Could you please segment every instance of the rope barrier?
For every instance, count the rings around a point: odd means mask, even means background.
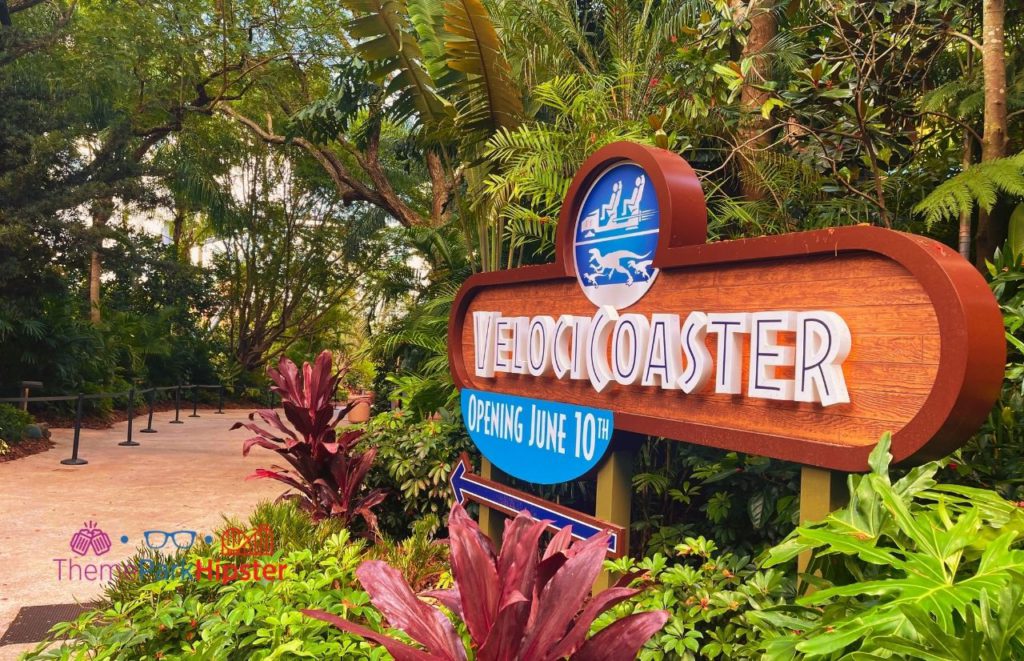
[[[117,444],[121,446],[135,447],[141,444],[132,439],[136,397],[144,396],[148,404],[148,420],[146,428],[138,430],[142,433],[158,433],[152,426],[153,420],[155,393],[174,390],[175,418],[170,424],[185,424],[180,418],[181,390],[184,388],[192,390],[192,413],[189,417],[198,418],[198,390],[203,389],[218,389],[218,409],[215,414],[224,414],[223,410],[225,390],[222,384],[180,384],[173,386],[153,386],[143,389],[132,388],[127,391],[68,395],[28,397],[27,394],[20,397],[8,397],[0,398],[0,403],[20,403],[24,405],[34,402],[75,402],[75,414],[74,431],[71,457],[60,462],[65,465],[85,465],[87,461],[79,456],[80,435],[84,401],[109,398],[114,399],[127,397],[127,439]]]

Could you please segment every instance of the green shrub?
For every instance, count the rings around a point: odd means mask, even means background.
[[[34,418],[28,413],[20,409],[8,404],[0,404],[0,441],[5,441],[7,445],[13,445],[23,440],[23,435],[25,427],[34,423]]]
[[[668,554],[688,537],[703,535],[715,540],[719,546],[741,555],[754,555],[783,539],[796,526],[799,485],[799,468],[794,464],[757,456],[652,438],[641,444],[632,481],[635,495],[632,506],[631,547],[635,555],[651,556],[657,552]]]
[[[392,494],[377,510],[381,528],[387,534],[394,537],[406,537],[418,528],[416,522],[423,520],[422,533],[431,534],[437,530],[449,510],[453,497],[448,479],[461,452],[476,453],[460,421],[444,420],[411,420],[406,412],[399,410],[379,414],[370,421],[364,442],[379,448],[375,464],[367,478],[368,485],[373,488],[384,488]]]
[[[718,553],[714,542],[699,537],[686,539],[685,543],[676,546],[674,561],[661,553],[638,560],[624,558],[607,564],[620,574],[641,574],[639,581],[654,583],[648,589],[612,613],[610,619],[629,612],[662,609],[669,611],[671,616],[666,626],[647,643],[638,657],[644,661],[711,659],[734,659],[747,657],[756,646],[756,631],[742,616],[747,612],[777,605],[793,595],[795,581],[778,570],[758,570],[749,556],[737,556],[730,553]],[[606,623],[603,617],[595,625],[602,626]]]
[[[265,560],[289,565],[285,579],[226,583],[176,579],[145,581],[125,573],[107,587],[105,604],[71,622],[59,624],[51,631],[51,642],[42,644],[25,659],[105,658],[122,659],[218,659],[315,658],[388,659],[385,652],[319,621],[300,615],[301,608],[315,608],[358,620],[380,631],[382,618],[356,580],[353,572],[365,559],[389,552],[412,553],[418,572],[424,566],[441,566],[447,550],[416,539],[369,553],[364,540],[352,540],[348,532],[330,519],[313,526],[309,516],[290,503],[260,504],[245,526],[229,520],[224,527],[252,527],[266,522],[275,532],[275,554]],[[188,551],[164,557],[171,562],[183,559],[194,567],[196,560],[224,561],[217,540],[212,544],[199,542]],[[136,557],[153,557],[145,552]]]
[[[915,468],[894,483],[889,476],[889,437],[885,436],[870,456],[871,474],[849,477],[850,503],[820,522],[799,527],[787,540],[766,554],[766,567],[789,563],[801,552],[814,552],[806,579],[818,588],[793,604],[749,613],[747,618],[762,632],[762,648],[768,659],[823,658],[1005,659],[1024,658],[1024,549],[1024,512],[1018,503],[1006,501],[997,492],[958,485],[937,484],[934,477],[941,465],[939,461]]]

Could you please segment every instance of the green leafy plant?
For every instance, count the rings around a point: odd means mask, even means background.
[[[647,589],[598,619],[595,626],[604,626],[605,621],[638,610],[663,609],[671,614],[666,626],[651,639],[640,652],[639,657],[642,661],[713,659],[736,659],[753,655],[759,638],[758,633],[744,617],[745,613],[778,605],[793,594],[794,581],[779,570],[758,570],[750,557],[718,552],[715,543],[698,536],[676,546],[671,558],[660,553],[638,560],[623,558],[608,564],[622,575],[642,575],[644,581],[650,584]]]
[[[328,608],[379,628],[381,616],[369,603],[368,595],[356,585],[354,571],[367,556],[366,542],[352,539],[339,521],[328,519],[314,525],[309,515],[290,502],[260,505],[244,525],[229,520],[224,526],[251,528],[266,522],[275,532],[275,553],[265,561],[288,565],[281,580],[228,582],[174,578],[147,581],[125,573],[108,588],[102,605],[70,622],[55,625],[48,640],[24,658],[34,659],[104,658],[113,659],[171,658],[245,660],[251,659],[310,658],[385,659],[384,652],[349,634],[302,615],[296,609],[296,603]],[[220,556],[219,544],[199,543],[189,551],[162,557],[165,562],[184,561],[193,566],[197,560],[238,561]]]
[[[1001,193],[1017,196],[1024,196],[1024,152],[1011,156],[972,165],[938,186],[915,206],[914,210],[925,215],[926,223],[930,226],[942,220],[958,218],[962,214],[972,214],[975,205],[986,211],[991,211]]]
[[[376,462],[366,480],[370,485],[397,494],[381,505],[378,512],[382,530],[393,536],[405,536],[418,525],[426,526],[425,532],[433,533],[439,528],[451,503],[450,475],[461,452],[476,452],[466,434],[464,426],[444,416],[437,420],[423,420],[410,415],[408,411],[399,409],[377,415],[368,424],[365,441],[379,448]]]
[[[26,412],[9,404],[0,404],[0,441],[4,441],[9,445],[15,444],[23,440],[24,432],[26,426],[33,424],[34,420],[33,416]]]
[[[293,499],[317,521],[329,517],[341,518],[348,526],[357,517],[363,517],[372,532],[377,530],[377,519],[372,509],[385,498],[384,490],[376,489],[362,493],[363,481],[375,458],[378,449],[372,447],[360,452],[354,452],[363,430],[350,430],[339,434],[337,429],[348,409],[335,409],[334,398],[341,376],[332,372],[332,354],[325,350],[317,358],[314,365],[304,364],[301,377],[294,362],[282,356],[277,369],[268,368],[268,374],[274,383],[272,390],[280,395],[285,416],[295,429],[288,429],[274,410],[260,410],[250,416],[250,421],[258,414],[275,432],[250,423],[235,423],[231,429],[244,427],[257,434],[244,442],[242,454],[246,455],[254,445],[274,450],[291,465],[292,469],[259,469],[250,477],[275,479],[293,487],[299,493],[282,495],[282,499]]]
[[[764,565],[770,567],[790,562],[800,553],[813,552],[805,580],[817,588],[793,604],[748,613],[747,617],[763,634],[762,646],[768,658],[866,658],[895,654],[918,659],[989,659],[1020,658],[1024,653],[1024,622],[1020,618],[1020,598],[1024,591],[1024,512],[1017,503],[1008,502],[992,491],[934,482],[938,461],[915,468],[894,483],[890,478],[890,437],[885,435],[870,456],[870,474],[849,477],[850,505],[829,515],[824,521],[801,526],[787,540],[767,553]]]
[[[601,533],[583,542],[572,544],[568,526],[555,535],[541,557],[536,546],[547,525],[522,513],[506,525],[500,552],[496,554],[492,545],[458,503],[452,509],[448,522],[454,589],[430,591],[424,594],[437,599],[466,624],[474,658],[495,660],[620,659],[633,657],[644,642],[664,625],[669,613],[661,611],[638,612],[616,621],[587,639],[593,620],[614,605],[639,593],[638,589],[617,587],[589,596],[607,550],[608,532]],[[381,561],[370,561],[358,568],[357,577],[389,621],[425,648],[425,652],[398,639],[384,635],[326,611],[309,609],[302,611],[311,617],[329,622],[344,631],[358,634],[383,645],[399,661],[426,659],[465,660],[469,656],[464,642],[443,612],[420,601],[398,571]]]
[[[633,545],[637,555],[668,554],[688,537],[702,533],[722,546],[743,555],[755,555],[768,546],[782,540],[795,524],[799,473],[795,465],[765,458],[651,438],[641,446],[633,481],[635,495],[633,505]]]

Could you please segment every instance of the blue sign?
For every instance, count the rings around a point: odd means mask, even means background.
[[[597,178],[581,204],[574,232],[574,255],[578,282],[588,299],[596,305],[611,305],[617,309],[628,307],[640,299],[650,288],[658,272],[652,265],[659,234],[659,206],[654,188],[643,168],[631,161],[612,165]]]
[[[467,473],[468,469],[467,465],[464,459],[458,463],[450,478],[450,480],[457,502],[464,505],[467,497],[479,503],[490,506],[511,515],[526,509],[535,520],[547,520],[551,522],[551,528],[556,530],[570,525],[572,535],[579,539],[588,539],[605,529],[611,529],[611,534],[608,541],[609,552],[614,556],[622,555],[619,546],[619,535],[607,525],[593,518],[581,514],[572,515],[561,509],[541,504],[543,501],[529,499],[515,490],[483,479],[478,476]]]
[[[514,477],[539,484],[553,484],[576,479],[594,467],[606,452],[613,433],[612,411],[467,389],[462,389],[461,396],[463,417],[471,438],[480,450],[495,466]]]

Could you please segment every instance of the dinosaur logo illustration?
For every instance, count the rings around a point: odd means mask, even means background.
[[[596,179],[579,209],[574,236],[574,249],[577,277],[584,294],[596,305],[611,305],[617,309],[628,307],[641,298],[651,286],[658,272],[653,266],[659,231],[659,209],[654,187],[650,185],[647,173],[637,163],[625,162],[611,166]]]
[[[633,269],[640,260],[650,255],[639,255],[627,250],[621,250],[602,255],[598,248],[589,248],[591,273],[586,274],[591,282],[596,286],[598,277],[606,274],[610,277],[616,273],[624,273],[627,278],[627,286],[631,286],[634,282],[633,274],[622,264],[623,260],[630,258],[628,264]],[[643,271],[645,280],[649,280],[650,276],[647,271]],[[648,260],[642,263],[650,265],[652,261]]]

